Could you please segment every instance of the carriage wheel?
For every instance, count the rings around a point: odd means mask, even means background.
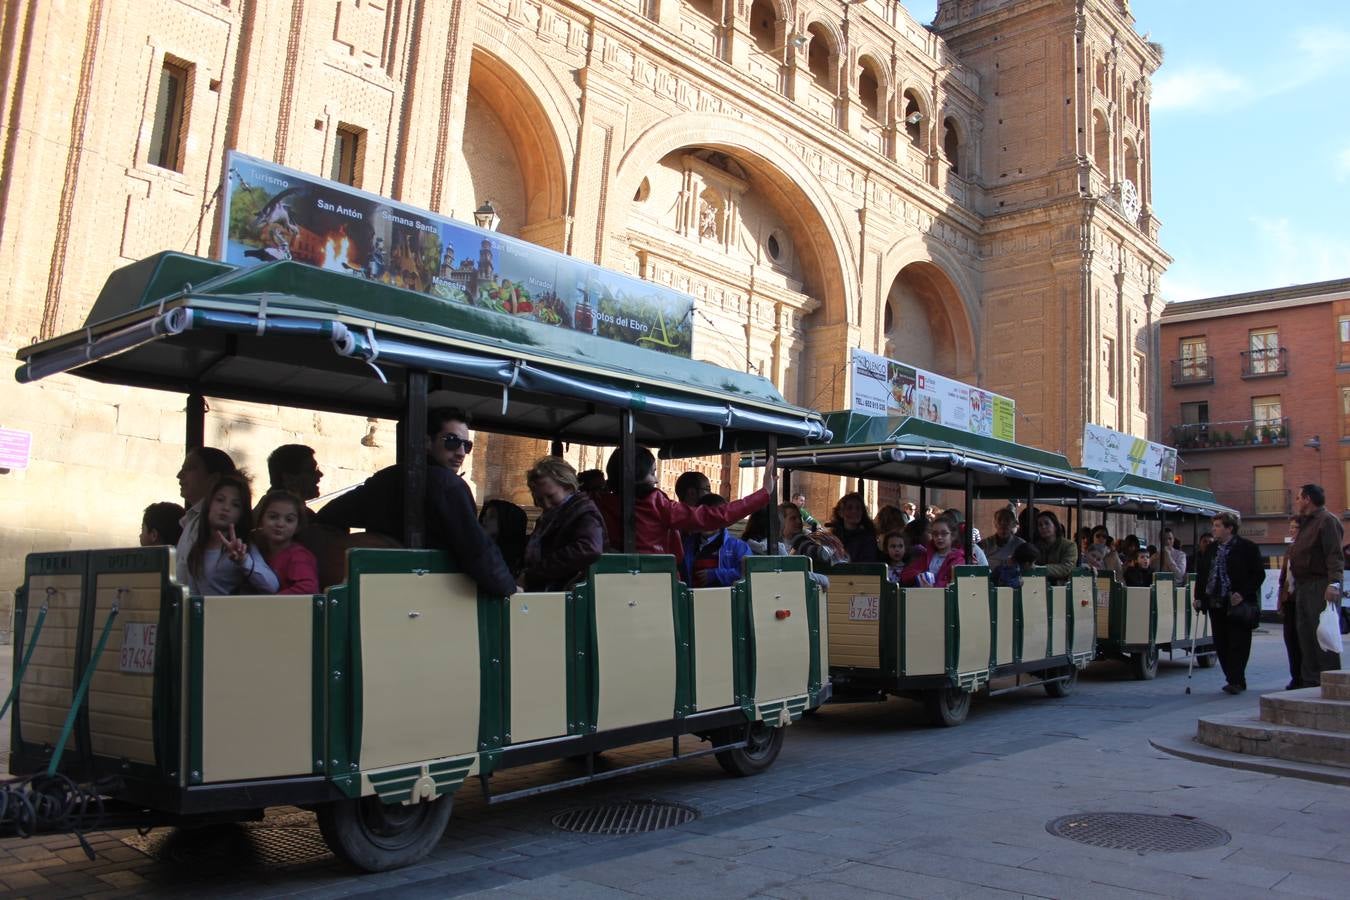
[[[386,804],[374,795],[357,799],[337,801],[317,809],[318,824],[325,841],[335,854],[357,868],[371,873],[402,867],[420,860],[439,842],[451,815],[452,801],[449,796],[412,804]]]
[[[968,715],[971,702],[971,693],[961,688],[948,686],[927,693],[924,700],[931,722],[935,725],[946,727],[954,727],[963,723]]]
[[[1153,680],[1157,674],[1159,658],[1159,650],[1157,645],[1150,645],[1146,651],[1133,653],[1131,657],[1131,664],[1133,676],[1137,680]]]
[[[748,744],[744,747],[722,751],[715,754],[717,761],[727,773],[740,777],[755,775],[768,769],[774,762],[781,751],[784,735],[784,728],[767,726],[762,720],[748,725],[743,733]]]
[[[1055,673],[1058,677],[1054,680],[1047,680],[1042,684],[1047,695],[1053,698],[1062,698],[1071,695],[1076,688],[1080,670],[1075,666],[1069,665],[1066,669],[1062,669]]]

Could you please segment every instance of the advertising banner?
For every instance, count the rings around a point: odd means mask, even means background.
[[[1123,472],[1172,483],[1176,474],[1177,456],[1175,449],[1093,424],[1087,424],[1084,428],[1082,462],[1083,467],[1102,471]]]
[[[852,410],[877,415],[912,416],[972,433],[1015,442],[1015,403],[1011,399],[890,359],[854,348],[852,352],[853,388]]]
[[[222,260],[243,267],[285,258],[422,293],[452,303],[463,303],[544,324],[586,332],[638,346],[688,357],[691,352],[693,298],[661,285],[613,271],[532,244],[232,151],[227,153],[223,191]]]

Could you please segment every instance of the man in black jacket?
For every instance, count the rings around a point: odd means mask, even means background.
[[[1237,534],[1241,521],[1235,514],[1225,512],[1214,517],[1211,524],[1214,541],[1199,558],[1197,574],[1197,608],[1207,610],[1210,616],[1218,658],[1227,682],[1222,689],[1227,693],[1238,694],[1246,690],[1245,669],[1251,649],[1251,633],[1258,621],[1261,590],[1265,575],[1265,568],[1257,545]]]
[[[497,546],[479,524],[473,494],[458,472],[473,444],[467,413],[453,408],[430,409],[427,420],[426,483],[424,512],[427,548],[446,550],[462,571],[472,577],[485,592],[506,597],[515,592],[517,586]],[[402,466],[395,464],[376,473],[362,485],[328,503],[316,514],[320,523],[342,527],[361,527],[393,537],[402,535],[404,503]]]

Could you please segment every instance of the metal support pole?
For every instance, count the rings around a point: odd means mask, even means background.
[[[967,564],[973,564],[973,552],[974,548],[973,535],[973,502],[974,478],[972,469],[966,468],[964,472],[964,490],[965,494],[964,505],[964,524],[962,537]]]
[[[926,520],[928,507],[927,500],[927,489],[926,484],[922,483],[919,486],[919,503],[916,512],[916,518],[922,518]]]
[[[767,509],[767,555],[777,555],[781,532],[778,505],[778,490],[775,484],[775,490],[769,493]],[[766,465],[771,472],[776,467],[777,435],[769,435],[767,439],[766,452]]]
[[[398,450],[403,476],[403,529],[404,545],[412,550],[425,547],[425,498],[428,437],[426,433],[428,380],[426,372],[409,370],[407,374],[404,419]]]
[[[622,483],[620,487],[622,521],[623,525],[622,552],[628,554],[637,553],[635,526],[636,441],[634,416],[631,410],[625,409],[620,412],[621,432],[619,439],[622,455]]]
[[[550,455],[552,456],[561,458],[564,454],[563,442],[560,440],[553,440],[550,445]]]
[[[185,451],[189,452],[204,447],[204,420],[206,409],[206,404],[203,394],[193,392],[188,395],[185,410],[186,414],[185,431]]]

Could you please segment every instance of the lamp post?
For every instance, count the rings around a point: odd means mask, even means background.
[[[479,228],[496,232],[501,220],[490,199],[484,201],[473,213],[475,222]]]

